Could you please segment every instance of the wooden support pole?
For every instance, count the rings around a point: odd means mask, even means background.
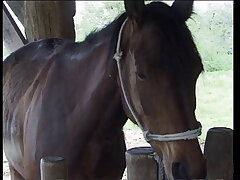
[[[73,18],[75,14],[75,1],[25,1],[25,12],[24,21],[25,33],[27,38],[29,42],[47,38],[58,38],[67,39],[75,41],[75,37],[74,20]]]
[[[64,159],[65,158],[54,156],[47,156],[49,157],[45,157],[41,158],[40,162],[41,180],[66,180],[67,178],[67,170],[66,165]]]
[[[157,180],[158,175],[158,171],[157,162],[154,158],[154,152],[152,148],[150,147],[138,147],[130,149],[126,152],[127,176],[127,179],[130,180]]]
[[[223,127],[215,127],[208,130],[205,146],[204,149],[204,154],[207,160],[207,179],[221,179],[228,180],[233,179],[233,130],[229,128]]]

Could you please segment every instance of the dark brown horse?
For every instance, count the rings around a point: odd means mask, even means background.
[[[121,179],[125,166],[125,154],[126,150],[122,128],[128,118],[138,122],[140,127],[152,134],[174,134],[189,131],[191,133],[199,127],[195,115],[195,87],[196,81],[203,68],[200,57],[194,43],[190,32],[185,23],[192,13],[193,1],[175,1],[171,7],[163,3],[157,2],[151,3],[145,6],[143,1],[125,1],[126,11],[105,28],[98,32],[89,35],[83,42],[75,43],[53,38],[33,42],[12,53],[3,63],[4,67],[3,97],[4,112],[3,129],[4,149],[10,166],[11,176],[20,179],[35,180],[40,179],[40,173],[39,162],[42,157],[51,155],[64,157],[67,162],[70,179]],[[166,173],[169,179],[178,178],[188,179],[205,177],[206,173],[205,161],[199,146],[197,138],[175,140],[171,139],[163,141],[151,139],[149,142],[156,152],[163,157]],[[118,43],[117,51],[122,50],[122,56],[116,57],[120,59],[118,68],[117,63],[113,58]]]

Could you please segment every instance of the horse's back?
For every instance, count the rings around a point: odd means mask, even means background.
[[[45,63],[47,63],[56,52],[58,48],[59,50],[62,44],[64,44],[64,40],[60,39],[52,38],[50,39],[45,39],[33,42],[26,45],[12,53],[3,61],[3,82],[4,86],[10,83],[15,83],[16,86],[20,85],[21,89],[28,86],[23,84],[27,83],[32,82]],[[18,87],[13,87],[17,89],[19,93],[19,89]]]
[[[50,63],[52,55],[54,56],[56,49],[60,48],[63,43],[64,45],[64,40],[53,38],[49,39],[46,39],[30,43],[14,52],[7,57],[3,63],[3,87],[4,107],[9,109],[10,108],[15,108],[17,104],[24,95],[31,85],[37,78],[42,73],[43,69],[46,65]],[[4,121],[8,120],[5,113]]]

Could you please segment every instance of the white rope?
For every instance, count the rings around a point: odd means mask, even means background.
[[[143,131],[143,135],[146,141],[148,142],[152,140],[159,141],[166,141],[185,140],[194,139],[198,138],[199,135],[201,135],[201,125],[198,129],[190,130],[183,132],[179,133],[162,135],[156,134],[152,134],[148,131],[150,130],[144,130],[144,129],[140,123],[140,122],[133,110],[127,98],[125,89],[124,88],[121,72],[121,68],[120,61],[122,58],[123,53],[121,50],[120,45],[122,34],[123,28],[128,18],[123,22],[123,23],[121,26],[118,37],[117,43],[116,52],[113,57],[117,62],[118,71],[120,83],[122,90],[124,98],[129,109],[134,118],[138,125],[141,129]]]
[[[203,128],[199,127],[198,129],[190,130],[184,132],[172,134],[160,135],[156,134],[152,134],[148,131],[143,131],[143,134],[146,141],[149,142],[150,140],[163,141],[168,141],[183,140],[187,140],[199,138],[197,137],[201,135],[201,129]]]
[[[124,98],[129,109],[134,118],[138,125],[141,129],[143,132],[144,130],[142,126],[141,126],[140,122],[137,117],[132,108],[127,98],[125,89],[124,88],[121,72],[121,68],[120,61],[122,58],[123,53],[120,48],[120,44],[122,33],[123,28],[125,24],[128,19],[128,17],[123,23],[120,29],[118,37],[117,45],[116,49],[116,53],[114,55],[113,60],[114,58],[117,62],[119,77],[120,83],[124,97]]]
[[[114,59],[118,62],[121,60],[123,52],[122,52],[120,47],[122,32],[123,28],[125,24],[128,19],[127,17],[121,26],[120,30],[119,31],[117,43],[116,49],[116,53],[114,54],[113,59]]]

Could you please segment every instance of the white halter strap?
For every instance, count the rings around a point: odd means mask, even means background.
[[[151,134],[149,130],[144,130],[143,126],[141,125],[139,120],[136,115],[131,106],[126,95],[126,92],[124,88],[121,72],[121,66],[120,61],[122,58],[123,53],[121,50],[120,46],[123,29],[124,26],[128,19],[127,17],[121,26],[118,37],[117,43],[116,52],[113,57],[117,62],[118,71],[120,83],[124,98],[129,109],[134,118],[138,125],[141,129],[143,131],[143,135],[146,141],[148,142],[152,140],[159,141],[166,141],[185,140],[195,139],[202,134],[201,133],[201,124],[199,123],[200,125],[198,129],[190,130],[183,132],[179,133],[162,135],[156,134]]]

